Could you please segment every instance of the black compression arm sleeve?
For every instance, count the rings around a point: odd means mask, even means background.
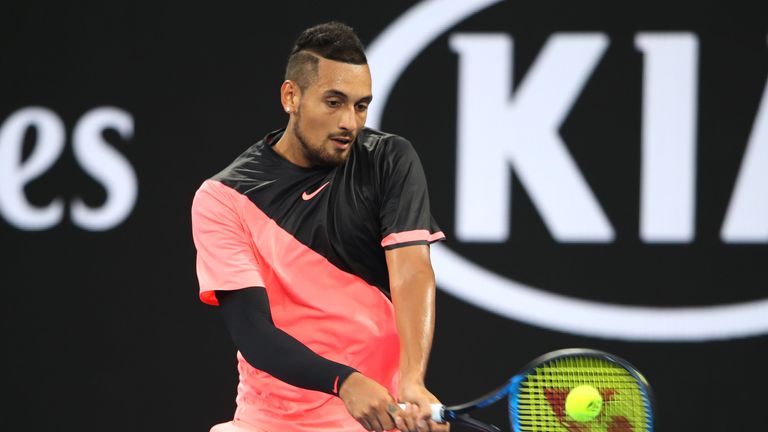
[[[343,382],[355,369],[326,359],[318,355],[293,337],[273,325],[266,289],[262,287],[253,287],[232,291],[217,291],[216,296],[219,301],[221,310],[232,339],[244,358],[250,365],[294,386],[323,392],[335,395]]]

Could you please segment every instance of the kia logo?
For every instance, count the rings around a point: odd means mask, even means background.
[[[610,37],[602,32],[553,33],[546,41],[522,81],[512,90],[513,39],[508,33],[449,33],[448,46],[458,57],[454,241],[489,244],[505,243],[510,234],[510,178],[512,171],[519,178],[553,240],[562,244],[577,243],[611,245],[616,239],[616,228],[558,132],[609,46]],[[699,341],[755,336],[768,333],[768,299],[695,307],[658,307],[618,304],[581,299],[537,288],[493,271],[451,249],[450,243],[433,245],[432,256],[439,288],[455,296],[499,315],[544,328],[594,337],[642,341]],[[693,244],[696,234],[696,179],[699,39],[694,32],[672,32],[638,32],[634,38],[635,49],[642,55],[642,108],[641,159],[638,238],[645,244]],[[432,0],[418,4],[390,25],[368,47],[376,101],[369,110],[368,127],[379,128],[389,97],[405,69],[435,40],[465,19],[502,0]],[[760,104],[718,236],[724,245],[765,245],[768,241],[768,89],[764,90]],[[483,85],[499,91],[483,93]]]

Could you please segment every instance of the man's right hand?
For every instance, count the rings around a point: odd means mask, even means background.
[[[348,411],[366,430],[380,432],[405,427],[404,412],[398,405],[396,401],[389,393],[387,389],[375,381],[357,372],[355,372],[348,376],[341,386],[339,394]]]

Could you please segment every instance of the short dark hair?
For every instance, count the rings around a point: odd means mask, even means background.
[[[334,21],[313,26],[305,30],[299,35],[289,56],[286,68],[285,79],[295,81],[303,92],[317,76],[318,56],[331,60],[358,65],[367,64],[367,60],[364,51],[363,45],[355,32],[351,27],[339,22]]]

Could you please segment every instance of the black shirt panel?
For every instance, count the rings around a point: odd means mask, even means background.
[[[419,230],[437,234],[440,230],[431,216],[425,176],[416,152],[408,141],[401,137],[366,128],[362,130],[353,144],[347,161],[336,167],[305,168],[294,165],[276,153],[272,148],[282,134],[282,130],[271,133],[248,149],[228,167],[213,178],[243,194],[280,227],[343,271],[356,275],[389,295],[389,283],[382,239],[391,234]],[[415,241],[411,240],[402,244],[428,244],[426,238]]]

